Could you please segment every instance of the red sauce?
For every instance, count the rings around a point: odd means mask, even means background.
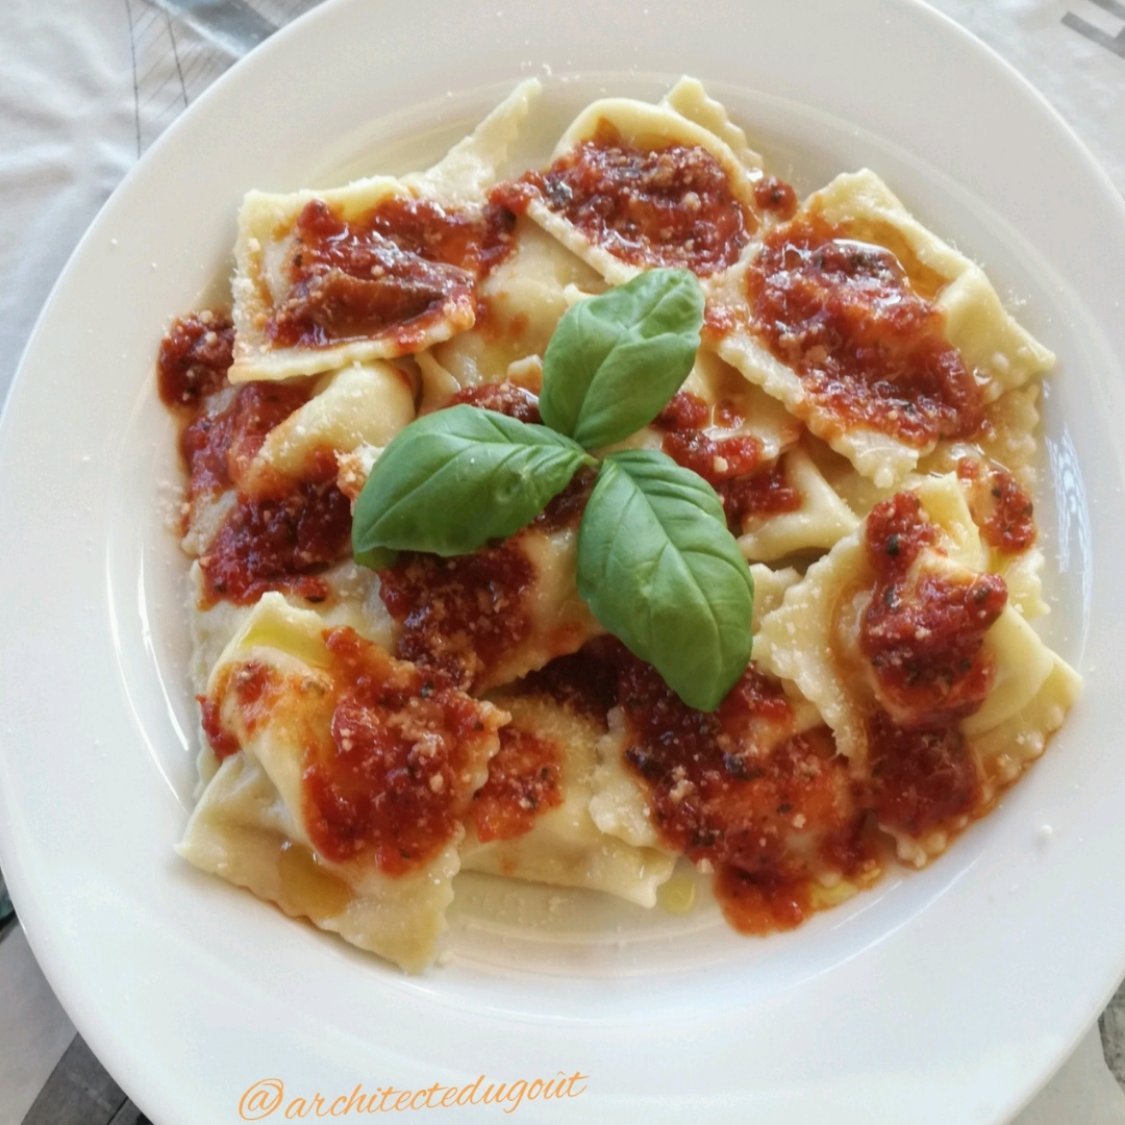
[[[616,640],[608,636],[594,638],[577,652],[556,658],[540,669],[523,678],[518,685],[520,695],[544,695],[574,714],[599,722],[603,727],[607,726],[608,711],[617,704],[617,678],[620,653],[624,651]]]
[[[201,413],[182,430],[180,445],[188,470],[189,481],[188,492],[189,500],[201,495],[218,493],[238,482],[244,470],[260,449],[269,431],[309,400],[309,390],[303,381],[299,383],[252,382],[240,385],[229,404],[221,411]]]
[[[659,149],[641,149],[625,141],[609,122],[601,121],[594,138],[581,144],[542,172],[532,172],[512,184],[499,185],[492,198],[515,212],[524,212],[532,199],[538,198],[616,258],[638,266],[685,267],[704,277],[732,265],[757,226],[752,213],[733,196],[726,170],[705,148],[673,144]]]
[[[751,473],[718,484],[717,489],[722,500],[729,524],[736,531],[741,531],[750,520],[795,511],[802,506],[804,497],[801,492],[791,484],[786,469],[786,458],[783,454],[778,460]]]
[[[531,391],[505,380],[499,383],[486,383],[466,388],[456,393],[447,405],[451,406],[465,403],[509,416],[526,423],[541,423],[538,399]]]
[[[531,526],[541,531],[548,532],[577,526],[593,488],[597,477],[597,469],[584,467],[578,470],[565,488],[550,500],[542,512],[536,517]]]
[[[483,681],[491,669],[529,636],[531,627],[526,596],[534,579],[534,570],[518,536],[494,547],[461,557],[446,558],[425,554],[403,553],[394,566],[380,573],[380,596],[399,629],[395,655],[419,665],[466,690]]]
[[[368,337],[394,329],[404,345],[419,340],[426,326],[443,314],[450,304],[471,304],[476,281],[512,251],[514,216],[494,204],[481,209],[448,210],[429,200],[397,197],[383,201],[360,219],[347,221],[321,199],[308,202],[295,224],[296,245],[289,263],[291,289],[287,298],[275,311],[269,330],[277,344],[316,347],[343,340]]]
[[[226,312],[206,310],[174,321],[162,341],[159,351],[157,369],[159,394],[163,402],[170,407],[196,406],[203,398],[224,387],[233,357],[234,327]]]
[[[327,583],[314,573],[349,553],[352,512],[347,498],[331,479],[301,481],[283,496],[266,499],[240,498],[199,559],[204,579],[204,597],[209,604],[222,599],[239,604],[252,604],[268,590],[282,590],[315,602],[324,600],[330,592]]]
[[[539,815],[562,803],[560,775],[560,749],[558,745],[510,724],[500,730],[500,751],[490,760],[487,783],[473,797],[472,813],[478,837],[483,842],[512,839],[530,831]]]
[[[976,810],[981,796],[977,765],[958,723],[978,709],[991,687],[996,670],[983,649],[983,636],[1005,607],[1007,592],[1001,577],[985,574],[961,582],[939,574],[910,575],[911,568],[923,549],[936,542],[936,529],[925,517],[917,494],[905,491],[876,506],[868,517],[865,545],[867,557],[877,576],[871,600],[861,622],[860,647],[870,666],[880,703],[867,720],[870,765],[869,802],[883,824],[916,835]]]
[[[336,461],[329,450],[305,467],[305,479],[296,482],[278,479],[252,498],[238,493],[233,506],[200,555],[204,605],[221,600],[250,605],[267,590],[283,590],[316,602],[328,596],[328,585],[314,573],[348,553],[351,521],[350,503],[335,485]],[[309,400],[309,381],[255,382],[239,385],[221,410],[209,407],[217,386],[199,377],[192,384],[203,397],[184,400],[196,409],[181,431],[180,446],[188,471],[186,520],[192,519],[194,500],[216,496],[237,487],[270,431]],[[180,321],[165,340],[169,354],[186,354],[174,344],[192,333],[203,340],[194,327],[189,334]]]
[[[880,698],[886,708],[909,725],[925,725],[953,721],[976,711],[987,695],[994,678],[994,668],[982,651],[983,635],[1004,609],[1008,595],[1002,577],[986,574],[960,583],[940,575],[926,574],[908,586],[899,583],[878,585],[862,621],[861,648],[875,674]]]
[[[902,728],[884,712],[877,709],[868,720],[869,776],[867,799],[882,825],[916,836],[972,812],[979,806],[981,795],[978,769],[970,748],[956,724]]]
[[[667,431],[662,442],[663,449],[673,460],[696,473],[715,486],[756,469],[761,460],[761,443],[752,436],[715,437],[701,430],[710,422],[711,409],[706,402],[689,392],[677,393],[657,418],[654,425]],[[728,409],[717,422],[730,419],[729,403]]]
[[[281,686],[278,676],[271,668],[254,660],[225,670],[219,683],[208,696],[197,697],[201,705],[201,725],[217,758],[221,761],[239,751],[241,746],[238,736],[222,723],[221,713],[224,699],[233,693],[243,727],[251,737],[276,705],[281,693]]]
[[[974,458],[962,458],[958,465],[958,477],[971,483],[969,501],[970,509],[985,541],[998,550],[1013,553],[1024,551],[1034,544],[1037,536],[1033,502],[1028,494],[1007,470],[997,465],[986,465]]]
[[[678,391],[658,415],[654,423],[656,427],[670,432],[697,431],[707,425],[710,419],[710,408],[707,402],[698,396],[688,391]]]
[[[798,205],[796,193],[790,185],[776,176],[768,175],[757,181],[754,191],[755,202],[761,210],[775,214],[779,219],[786,220],[791,219],[796,212]]]
[[[831,417],[842,430],[863,424],[919,447],[941,438],[969,436],[982,424],[982,396],[972,372],[944,337],[944,315],[934,304],[915,294],[897,257],[882,247],[849,239],[845,230],[814,216],[798,219],[767,234],[762,251],[746,275],[748,294],[755,330],[777,358],[795,370],[818,411]]]
[[[221,761],[239,751],[241,746],[236,736],[222,724],[219,705],[208,696],[196,696],[201,708],[201,726],[216,757]]]
[[[696,473],[715,486],[751,471],[760,462],[761,444],[751,436],[717,439],[703,433],[673,432],[664,438],[663,449],[673,460]]]
[[[960,582],[938,572],[912,576],[907,572],[922,547],[934,540],[934,528],[924,517],[917,494],[906,491],[876,506],[868,518],[865,549],[878,577],[860,627],[860,648],[874,673],[877,694],[883,706],[904,726],[946,725],[978,710],[992,685],[995,669],[983,650],[983,637],[1003,610],[1008,596],[1001,577],[985,573]]]
[[[749,519],[798,510],[803,502],[802,493],[792,486],[785,471],[784,456],[770,465],[762,466],[762,446],[757,439],[749,435],[718,438],[701,430],[710,421],[711,409],[703,400],[688,392],[678,392],[654,423],[667,431],[662,444],[665,452],[681,465],[697,473],[715,488],[723,504],[729,525],[737,534]],[[723,401],[715,406],[715,422],[721,426],[736,426],[744,420],[731,403]]]
[[[715,889],[731,924],[746,932],[765,932],[797,926],[811,909],[812,867],[855,874],[872,860],[860,838],[863,816],[851,803],[848,771],[825,728],[786,738],[767,733],[784,729],[793,714],[779,683],[758,672],[753,664],[714,714],[689,709],[668,689],[654,669],[633,658],[624,658],[618,688],[631,742],[625,760],[646,785],[653,822],[665,843],[696,862],[707,860],[716,868]],[[791,846],[795,835],[808,842],[807,851]]]
[[[865,533],[865,553],[880,582],[891,582],[904,575],[925,547],[931,546],[937,542],[937,529],[926,517],[917,493],[904,491],[876,505],[868,515]]]
[[[717,342],[732,332],[738,323],[745,319],[745,313],[739,314],[739,310],[723,304],[708,300],[705,306],[702,335],[704,342],[713,343]]]
[[[302,775],[307,829],[314,848],[327,859],[341,863],[360,857],[370,858],[388,875],[401,876],[428,862],[455,837],[470,803],[470,771],[484,758],[500,717],[462,693],[434,683],[421,670],[395,661],[347,627],[325,630],[324,639],[332,660],[335,697],[330,739],[315,740],[306,747]]]

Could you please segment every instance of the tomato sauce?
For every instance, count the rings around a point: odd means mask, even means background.
[[[703,147],[674,144],[654,149],[641,149],[627,142],[610,123],[602,120],[594,136],[554,162],[545,172],[532,172],[493,191],[493,200],[520,214],[536,198],[583,232],[590,240],[620,260],[638,266],[684,267],[704,277],[732,265],[756,228],[755,216],[733,194],[726,169]]]
[[[347,626],[324,631],[335,695],[330,738],[311,742],[306,748],[302,773],[307,831],[316,850],[327,859],[341,863],[361,857],[370,858],[389,876],[401,876],[427,863],[457,835],[471,799],[468,774],[486,753],[486,745],[501,722],[499,715],[461,693],[433,681],[421,670],[395,661]]]
[[[617,685],[619,654],[624,650],[612,636],[595,637],[577,652],[556,658],[540,669],[523,678],[517,686],[521,694],[546,696],[573,714],[595,721],[605,729],[610,709],[618,702]]]
[[[597,478],[597,470],[590,467],[582,467],[575,474],[566,487],[552,498],[530,526],[536,529],[547,533],[569,527],[577,527]]]
[[[998,465],[987,465],[974,458],[962,458],[958,464],[958,478],[970,483],[969,505],[974,519],[980,529],[983,538],[991,546],[1006,553],[1020,553],[1035,544],[1037,536],[1033,503],[1029,495],[1018,483],[1010,472]]]
[[[804,502],[803,493],[791,483],[787,470],[787,459],[784,454],[774,462],[746,475],[719,483],[718,488],[730,526],[737,532],[742,530],[750,520],[798,511]]]
[[[875,676],[876,690],[885,708],[909,726],[945,725],[978,710],[994,680],[994,667],[983,650],[983,637],[1004,609],[1008,595],[1002,577],[984,573],[961,580],[940,572],[908,573],[921,550],[935,540],[935,530],[925,517],[916,493],[905,491],[876,506],[868,517],[865,546],[869,561],[878,576],[860,629],[860,648]]]
[[[158,360],[158,380],[164,400],[184,409],[179,447],[188,473],[186,521],[192,520],[196,502],[235,491],[234,504],[200,554],[204,606],[223,600],[245,605],[254,603],[266,590],[282,590],[317,602],[329,596],[328,586],[316,573],[345,555],[350,547],[351,514],[349,501],[335,485],[335,456],[313,456],[301,481],[278,480],[252,498],[238,492],[239,483],[270,432],[310,399],[309,381],[249,382],[228,391],[226,384],[233,334],[227,315],[209,310],[175,322],[162,342]]]
[[[776,215],[777,219],[786,220],[791,219],[796,212],[798,205],[797,197],[793,187],[776,176],[768,175],[758,180],[754,189],[755,202],[760,210]]]
[[[228,371],[233,359],[234,327],[230,317],[224,313],[205,310],[176,320],[165,335],[160,346],[157,365],[158,389],[162,401],[171,408],[195,407],[204,399],[226,385]]]
[[[314,602],[324,600],[329,594],[328,584],[315,573],[346,555],[350,549],[351,511],[347,497],[336,487],[334,478],[325,481],[307,480],[299,482],[283,497],[253,500],[241,496],[199,559],[204,579],[204,594],[206,602],[225,600],[238,604],[253,604],[267,590],[283,590]]]
[[[309,400],[309,390],[303,381],[299,383],[252,382],[239,385],[226,408],[213,412],[203,408],[182,430],[180,447],[189,472],[188,497],[193,500],[200,495],[216,494],[238,483],[244,471],[262,446],[269,431]]]
[[[260,724],[265,720],[280,696],[282,685],[276,673],[266,665],[254,660],[234,666],[225,668],[219,683],[214,687],[209,695],[197,697],[201,707],[201,726],[216,757],[221,761],[239,751],[241,747],[238,735],[223,723],[221,713],[223,702],[228,695],[233,695],[243,727],[251,738]]]
[[[323,347],[331,343],[396,331],[404,345],[421,338],[421,332],[452,305],[472,303],[476,282],[513,250],[514,215],[497,205],[455,211],[425,199],[394,197],[381,202],[361,218],[349,221],[322,199],[308,202],[295,224],[295,246],[289,261],[290,293],[275,310],[269,326],[270,337],[281,346]]]
[[[411,661],[459,687],[470,690],[515,647],[530,635],[531,625],[527,595],[536,574],[518,536],[470,555],[451,558],[404,552],[394,566],[380,572],[380,598],[399,627],[395,654],[401,659]]]
[[[983,646],[984,635],[1006,606],[1007,590],[1001,577],[985,573],[962,580],[938,572],[910,573],[921,552],[936,542],[936,528],[926,518],[916,492],[902,492],[876,506],[868,517],[864,548],[877,579],[860,625],[860,648],[872,672],[878,704],[867,720],[870,767],[870,802],[883,824],[915,835],[975,810],[981,797],[976,761],[960,729],[960,720],[980,708],[994,681],[995,667]]]
[[[836,753],[830,733],[824,728],[786,737],[793,711],[779,683],[751,666],[714,714],[696,711],[683,704],[649,665],[623,654],[617,689],[630,737],[625,760],[647,791],[652,820],[664,843],[698,863],[707,860],[715,870],[715,891],[731,924],[745,932],[766,932],[794,927],[813,909],[812,888],[821,871],[855,876],[875,862],[862,838],[864,814],[852,805],[847,765]],[[806,846],[793,847],[796,837]]]
[[[916,294],[896,256],[882,247],[849,239],[846,231],[813,214],[776,228],[765,237],[762,251],[747,272],[747,289],[754,330],[775,356],[796,372],[815,407],[843,432],[857,425],[868,426],[918,448],[940,439],[970,436],[981,426],[983,405],[976,378],[944,336],[944,315],[936,305]]]
[[[867,800],[882,825],[916,836],[972,814],[980,805],[981,789],[978,768],[967,741],[956,725],[909,727],[899,726],[885,711],[877,710],[867,720],[867,734],[869,749]]]
[[[661,447],[673,460],[696,473],[713,486],[722,502],[729,526],[739,534],[749,519],[798,510],[803,502],[802,493],[793,486],[786,473],[784,455],[772,464],[762,465],[762,444],[752,435],[716,437],[702,430],[710,421],[712,412],[707,403],[692,393],[680,391],[676,394],[655,422],[656,427],[666,430]],[[721,401],[714,409],[715,421],[719,426],[735,426],[743,420],[729,403]]]
[[[539,816],[562,803],[560,748],[554,741],[542,738],[513,724],[500,729],[500,751],[490,761],[487,781],[473,798],[471,815],[481,842],[513,839],[531,830]]]
[[[757,469],[761,460],[761,443],[750,435],[717,437],[702,430],[711,421],[711,408],[706,402],[690,392],[679,391],[656,419],[654,425],[665,432],[661,447],[674,461],[696,473],[714,486]],[[717,422],[721,425],[735,420],[720,407],[716,408]]]
[[[538,401],[538,397],[529,390],[507,381],[496,383],[485,383],[463,389],[455,394],[447,405],[467,404],[506,415],[522,422],[534,424],[541,423]]]

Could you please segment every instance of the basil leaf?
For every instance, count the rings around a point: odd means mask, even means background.
[[[524,423],[505,415],[462,404],[417,419],[397,434],[382,453],[358,498],[354,514],[352,535],[353,555],[363,564],[387,565],[391,557],[381,549],[422,551],[447,556],[470,553],[491,540],[508,537],[528,524],[569,481],[579,467],[592,461],[574,442],[542,426]]]
[[[702,478],[658,452],[630,450],[607,456],[579,526],[577,589],[600,622],[636,655],[654,666],[685,704],[706,712],[715,709],[742,675],[750,658],[753,585],[747,564],[727,527],[719,498]]]
[[[357,564],[372,570],[381,570],[393,566],[397,559],[399,552],[383,547],[376,547],[364,550],[355,550],[353,544],[353,554],[354,560]]]
[[[590,450],[619,442],[653,420],[689,374],[700,342],[705,297],[693,273],[680,269],[657,269],[643,273],[624,285],[574,305],[561,319],[545,351],[540,409],[545,423]]]

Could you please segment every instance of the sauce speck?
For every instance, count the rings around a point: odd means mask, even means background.
[[[779,219],[786,220],[791,219],[796,212],[798,205],[796,193],[790,185],[776,176],[768,175],[758,180],[754,189],[755,202],[760,210],[775,214]]]

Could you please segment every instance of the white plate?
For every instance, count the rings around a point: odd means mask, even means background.
[[[1057,1066],[1125,969],[1125,901],[1118,872],[1125,849],[1125,774],[1119,754],[1122,678],[1113,643],[1125,606],[1118,570],[1125,548],[1119,517],[1123,464],[1114,430],[1123,416],[1125,210],[1111,185],[1055,114],[1014,73],[953,25],[918,4],[874,0],[687,4],[670,0],[495,0],[487,5],[425,0],[400,5],[340,0],[279,34],[217,85],[159,142],[103,210],[59,282],[31,342],[0,427],[3,724],[0,763],[0,856],[35,952],[82,1034],[147,1114],[164,1123],[239,1121],[244,1090],[269,1078],[242,1116],[280,1118],[290,1099],[455,1084],[582,1073],[572,1100],[524,1102],[522,1119],[599,1121],[910,1122],[1001,1121],[1014,1112]],[[657,918],[564,895],[555,899],[479,884],[459,907],[450,963],[412,980],[182,864],[171,852],[191,804],[191,715],[178,553],[162,522],[175,493],[174,427],[153,396],[152,361],[163,323],[201,298],[228,267],[237,203],[247,187],[285,189],[337,177],[375,150],[392,170],[438,151],[522,75],[547,74],[561,115],[603,90],[649,94],[682,71],[707,79],[781,171],[808,189],[844,168],[872,164],[923,219],[979,259],[1061,361],[1046,404],[1052,495],[1042,505],[1056,594],[1050,639],[1087,675],[1086,694],[1044,760],[940,861],[923,873],[894,878],[794,933],[760,941],[732,936],[707,909],[686,919]],[[500,1121],[494,1105],[460,1113]]]

